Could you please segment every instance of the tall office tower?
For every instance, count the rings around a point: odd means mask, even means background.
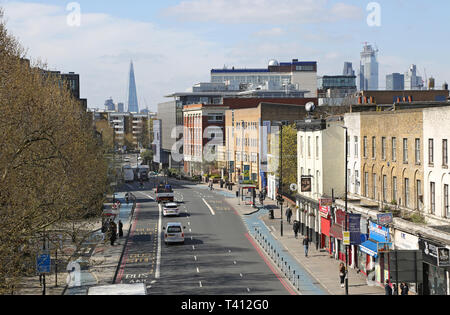
[[[122,113],[124,112],[124,103],[121,103],[121,102],[117,104],[117,112]]]
[[[128,102],[128,112],[133,113],[139,113],[138,101],[137,96],[136,86],[134,70],[133,62],[131,60],[130,67],[129,81]]]
[[[355,72],[352,67],[352,63],[350,62],[345,62],[344,65],[343,75],[346,76],[354,76],[355,74]]]
[[[410,68],[405,74],[404,84],[405,86],[405,90],[420,90],[424,87],[424,83],[421,76],[417,76],[417,70],[416,65],[412,64]]]
[[[386,76],[386,90],[396,90],[394,91],[404,90],[404,75],[403,75],[399,73],[393,73]]]
[[[374,48],[366,43],[364,46],[363,52],[361,52],[360,71],[359,76],[360,86],[360,90],[378,90],[379,86],[379,65],[377,60],[377,56],[378,50]]]

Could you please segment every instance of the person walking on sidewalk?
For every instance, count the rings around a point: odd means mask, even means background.
[[[118,224],[119,230],[119,238],[122,238],[124,234],[123,231],[123,224],[121,220],[119,220],[119,226]]]
[[[293,229],[295,236],[296,240],[298,238],[298,234],[300,227],[300,223],[296,220],[295,220],[293,225]]]
[[[305,257],[308,257],[309,245],[310,242],[308,236],[306,236],[303,241],[303,244],[305,253]]]
[[[389,280],[386,280],[385,285],[385,295],[393,295],[392,289],[389,283]]]
[[[409,289],[408,284],[404,283],[401,283],[400,287],[401,291],[401,295],[409,295]]]
[[[114,244],[117,238],[117,226],[115,222],[111,222],[110,229],[110,238],[111,246],[114,246]]]
[[[344,288],[345,286],[346,269],[345,264],[341,262],[339,267],[339,271],[340,281],[341,288]]]
[[[286,213],[287,221],[290,225],[291,224],[292,212],[291,208],[287,208]]]

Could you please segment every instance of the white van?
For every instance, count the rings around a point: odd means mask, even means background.
[[[123,169],[124,180],[126,183],[133,182],[134,180],[134,174],[133,169],[129,166],[125,166]]]

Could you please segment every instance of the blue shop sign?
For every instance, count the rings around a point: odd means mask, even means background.
[[[390,243],[390,236],[389,229],[386,227],[377,224],[373,222],[370,222],[369,229],[369,238],[374,241],[376,242],[383,243]]]

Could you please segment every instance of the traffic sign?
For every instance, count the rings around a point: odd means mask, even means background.
[[[343,241],[344,245],[351,245],[350,234],[350,232],[343,231]]]
[[[40,253],[39,253],[37,257],[36,264],[36,269],[39,274],[50,273],[51,271],[51,257],[49,252],[48,251],[44,251]]]

